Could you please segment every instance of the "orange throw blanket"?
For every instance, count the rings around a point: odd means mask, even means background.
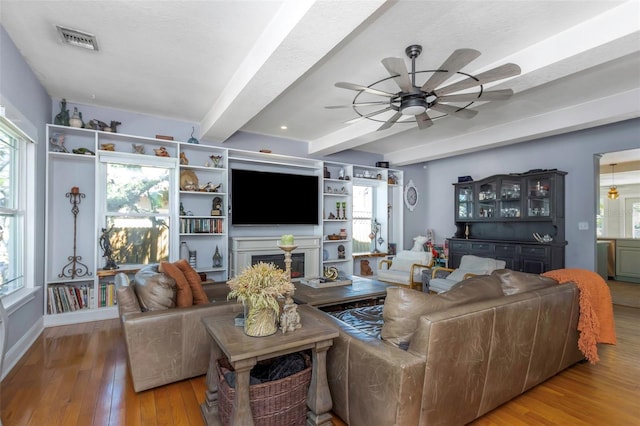
[[[541,275],[556,280],[561,284],[573,281],[579,289],[579,303],[580,313],[578,323],[579,336],[578,347],[592,365],[600,360],[597,353],[597,343],[616,344],[616,337],[613,314],[613,306],[610,291],[607,284],[600,275],[592,271],[580,269],[560,269],[547,272]]]

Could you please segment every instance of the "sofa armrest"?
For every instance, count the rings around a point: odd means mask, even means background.
[[[333,401],[333,411],[351,426],[379,424],[417,425],[420,414],[420,397],[424,383],[424,360],[419,357],[398,348],[380,339],[367,334],[319,310],[315,310],[313,314],[339,328],[339,334],[327,356],[327,373]]]
[[[202,318],[228,312],[243,312],[243,306],[234,301],[197,305],[191,307],[125,314],[121,317],[128,362],[134,388],[136,392],[201,375],[207,372],[211,348],[211,341],[201,321]]]

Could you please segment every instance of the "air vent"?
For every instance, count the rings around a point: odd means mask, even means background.
[[[63,42],[63,43],[96,51],[99,50],[96,38],[94,35],[77,30],[59,26],[56,26],[59,33]]]

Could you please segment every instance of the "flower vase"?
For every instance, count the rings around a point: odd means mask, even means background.
[[[244,315],[245,319],[244,324],[244,331],[246,335],[253,337],[262,337],[274,334],[278,329],[278,325],[277,321],[278,317],[277,312],[273,309],[269,307],[261,307],[253,306],[247,299],[244,303]]]

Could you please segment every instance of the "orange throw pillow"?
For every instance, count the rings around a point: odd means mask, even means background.
[[[189,284],[193,295],[193,305],[208,304],[209,302],[207,295],[202,287],[200,275],[193,268],[184,258],[174,263],[181,270]]]
[[[181,270],[173,264],[165,261],[161,261],[159,267],[159,271],[164,273],[175,280],[176,284],[176,307],[188,307],[193,305],[193,296],[190,285]]]

